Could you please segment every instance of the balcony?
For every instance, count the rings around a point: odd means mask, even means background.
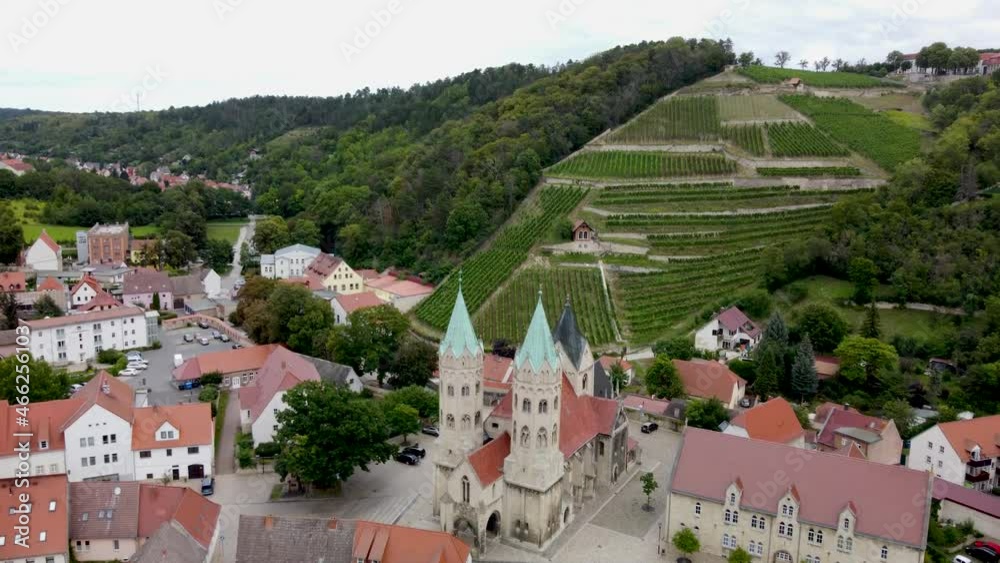
[[[988,467],[992,466],[993,460],[992,458],[984,458],[979,460],[970,460],[966,463],[969,468],[979,468]]]
[[[970,483],[979,483],[987,481],[991,478],[989,472],[982,471],[977,474],[971,474],[967,472],[965,476],[965,480]]]

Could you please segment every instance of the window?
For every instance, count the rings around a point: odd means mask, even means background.
[[[113,541],[113,550],[116,552],[118,552],[120,548],[119,542],[120,541],[116,539],[114,540]]]
[[[702,507],[700,502],[696,502],[694,509],[694,513],[696,516],[700,516],[702,511]]]
[[[48,441],[42,439],[39,443],[39,448],[42,450],[48,449]]]
[[[888,550],[887,546],[882,546],[880,552],[880,557],[883,561],[888,559]]]
[[[850,552],[853,548],[853,539],[849,537],[845,539],[846,547],[846,551]]]
[[[732,523],[734,524],[738,523],[739,513],[736,509],[732,513]]]
[[[844,518],[843,523],[843,529],[846,531],[850,530],[850,522],[849,518]]]
[[[929,441],[928,442],[928,449],[932,450],[933,448],[933,442]]]
[[[447,389],[447,392],[448,396],[454,396],[454,387],[453,385],[449,385]]]
[[[53,500],[49,502],[49,512],[54,512],[56,508],[56,504],[57,504],[55,500]]]
[[[943,466],[943,463],[940,459],[937,463],[937,467],[940,468],[944,467]]]
[[[724,515],[724,522],[728,524],[732,523],[732,511],[728,509],[726,509]]]
[[[161,431],[160,434],[160,439],[163,440],[171,440],[175,438],[175,434],[173,430],[167,430],[165,431]]]
[[[39,534],[39,541],[41,542],[45,542],[47,538],[47,531],[41,531]]]
[[[470,387],[466,385],[461,387],[461,393],[462,397],[469,396],[470,392]]]
[[[172,457],[172,449],[166,449],[166,456],[168,457]]]
[[[735,504],[736,500],[736,494],[734,493],[730,493],[729,499],[729,503],[731,504]]]
[[[600,456],[604,456],[605,454],[605,444],[602,442],[598,442],[598,455]],[[697,513],[700,513],[700,503],[698,503],[698,509]]]
[[[454,428],[455,424],[454,416],[450,414],[446,416],[446,426],[449,428]]]
[[[475,390],[476,394],[479,394],[481,389],[480,384],[479,382],[476,382],[475,386]]]
[[[781,521],[778,528],[778,535],[783,537],[790,538],[792,537],[794,530],[794,525],[790,523],[787,524]]]
[[[187,453],[190,454],[198,454],[199,452],[199,447],[195,446],[193,447],[188,447],[187,449]]]
[[[539,403],[539,413],[547,413],[548,411],[548,404],[547,400],[542,399]]]
[[[525,398],[522,403],[522,411],[526,413],[530,413],[531,411],[531,402],[529,399]]]
[[[80,447],[82,448],[87,446],[87,442],[85,437],[81,437],[80,440]]]
[[[462,499],[464,503],[470,503],[470,484],[469,480],[467,476],[463,476],[461,481],[462,489]]]
[[[84,467],[88,467],[88,459],[87,457],[83,457],[82,459],[81,457],[81,466]]]
[[[140,451],[139,455],[140,459],[147,459],[151,458],[151,451],[147,450],[143,451]]]
[[[107,464],[111,462],[110,460],[110,456],[109,454],[105,454],[104,457],[104,463]]]
[[[734,549],[737,547],[737,540],[735,535],[724,534],[722,541],[723,548]]]
[[[939,446],[939,453],[944,453],[944,446],[942,445],[943,446]]]
[[[471,417],[468,415],[464,415],[461,421],[461,425],[463,430],[467,430],[471,428],[472,424],[471,421]]]
[[[932,462],[931,456],[925,456],[925,463],[929,464],[933,463]]]

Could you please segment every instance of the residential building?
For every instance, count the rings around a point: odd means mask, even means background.
[[[171,487],[158,485],[142,484],[140,490],[138,529],[139,548],[134,557],[129,560],[133,563],[206,563],[213,561],[220,539],[221,526],[219,522],[221,507],[188,487]]]
[[[255,444],[273,441],[274,433],[278,430],[277,413],[285,409],[284,396],[288,390],[305,381],[320,381],[320,376],[314,364],[283,346],[279,346],[273,350],[250,383],[240,388],[238,397],[241,423],[244,432],[252,433]]]
[[[138,547],[138,532],[140,483],[134,482],[86,482],[70,483],[70,506],[69,533],[70,545],[77,561],[98,561],[127,560],[133,556]]]
[[[283,279],[304,277],[309,264],[321,253],[320,249],[301,244],[295,244],[278,250],[273,254],[267,254],[261,255],[260,260],[261,276],[272,279]]]
[[[736,408],[745,395],[746,381],[734,373],[725,365],[718,362],[700,359],[687,360],[672,360],[688,396],[700,399],[706,399],[715,398],[720,400],[726,408],[732,410]]]
[[[839,451],[852,444],[856,445],[865,458],[873,462],[891,465],[901,464],[903,442],[894,421],[865,415],[845,405],[839,405],[827,402],[817,408],[814,423],[819,425],[815,440],[815,447],[822,451]]]
[[[27,292],[27,282],[25,273],[22,271],[10,271],[6,272],[0,272],[0,291],[19,293]]]
[[[185,361],[173,371],[172,377],[176,385],[187,381],[199,379],[204,375],[218,373],[223,377],[221,388],[238,388],[252,382],[268,357],[280,345],[274,344],[251,346],[233,350],[225,350],[198,355]]]
[[[124,350],[148,347],[152,341],[145,311],[136,307],[125,306],[108,310],[89,312],[66,316],[33,320],[21,320],[20,324],[29,327],[33,333],[29,347],[33,357],[57,365],[93,361],[102,349]]]
[[[4,490],[3,503],[0,507],[0,561],[7,563],[68,563],[70,559],[68,551],[69,538],[68,529],[68,485],[65,475],[32,476],[27,486],[22,485],[18,479],[0,479],[0,490]],[[30,521],[26,535],[21,541],[28,546],[18,545],[18,527],[23,526],[20,520],[24,508],[30,511]],[[30,494],[30,504],[18,502],[20,493]]]
[[[74,285],[70,291],[70,303],[73,308],[78,308],[82,307],[101,294],[105,294],[106,292],[98,281],[88,273],[84,273],[78,282]]]
[[[89,265],[106,264],[119,265],[125,263],[129,257],[130,245],[129,223],[119,224],[109,224],[103,225],[97,222],[87,233],[88,253]]]
[[[164,310],[174,308],[173,287],[170,277],[164,272],[146,268],[138,268],[126,275],[124,280],[122,297],[125,304],[150,309],[155,305]]]
[[[404,313],[413,308],[434,291],[433,287],[410,280],[400,279],[393,275],[387,274],[365,283],[365,287],[376,294],[379,298],[391,304]]]
[[[935,478],[933,488],[933,498],[941,503],[937,518],[943,523],[955,523],[971,522],[977,531],[991,538],[1000,538],[1000,496],[954,484],[939,478]]]
[[[131,451],[134,393],[128,384],[103,371],[92,379],[68,401],[78,401],[77,409],[58,430],[63,436],[65,444],[66,472],[71,482],[92,481],[134,481],[134,459]]]
[[[660,545],[667,546],[675,533],[687,527],[699,537],[702,553],[724,558],[741,547],[757,559],[782,563],[809,562],[880,562],[923,563],[927,540],[927,524],[931,508],[931,479],[927,473],[766,441],[743,438],[695,428],[687,428],[667,487],[668,497]]]
[[[173,480],[184,479],[199,479],[214,474],[214,427],[210,404],[200,402],[168,406],[152,406],[134,410],[131,450],[134,452],[135,474],[138,479],[159,479],[166,476]]]
[[[308,286],[311,290],[324,288],[342,295],[356,294],[364,291],[364,282],[361,276],[354,271],[342,258],[320,252],[307,266],[305,276],[309,282]]]
[[[761,328],[739,309],[735,307],[731,307],[722,311],[695,333],[695,348],[700,351],[715,352],[719,351],[740,354],[747,352],[759,343],[762,333]]]
[[[906,465],[911,468],[929,472],[949,482],[982,491],[989,491],[998,486],[997,469],[1000,453],[1000,414],[968,420],[961,420],[938,424],[912,438]]]
[[[67,287],[55,277],[49,276],[37,283],[36,292],[40,294],[39,297],[46,295],[50,297],[56,304],[59,308],[65,312],[69,309],[68,294]]]
[[[636,414],[640,420],[645,420],[649,418],[661,419],[666,417],[670,404],[670,400],[665,400],[633,394],[627,394],[623,396],[623,405],[626,410]]]
[[[434,471],[433,513],[440,518],[442,529],[477,546],[481,555],[487,550],[487,538],[501,538],[504,542],[544,551],[588,502],[612,487],[636,460],[636,442],[629,440],[626,416],[618,401],[595,396],[594,381],[595,364],[589,344],[580,332],[568,302],[552,332],[539,298],[522,345],[515,356],[512,390],[484,417],[482,376],[484,356],[460,287],[447,330],[439,346],[440,402],[440,433]],[[482,445],[484,431],[494,440]]]
[[[65,441],[61,429],[68,419],[79,409],[81,402],[77,397],[65,400],[31,403],[27,428],[17,424],[18,414],[15,404],[10,404],[5,400],[0,400],[0,475],[14,475],[18,468],[19,460],[15,453],[18,447],[26,444],[31,450],[31,474],[37,476],[66,473],[66,464]],[[16,433],[30,434],[30,436],[15,436]]]
[[[635,374],[635,369],[632,363],[625,359],[620,357],[607,355],[602,355],[598,360],[606,374],[610,374],[613,366],[618,365],[622,370],[625,376],[625,385],[630,385]]]
[[[362,393],[364,386],[360,378],[352,367],[309,356],[299,355],[304,359],[312,363],[318,372],[321,381],[334,385],[345,387],[356,393]]]
[[[814,363],[819,380],[824,380],[835,377],[839,372],[840,368],[840,359],[834,356],[815,355]]]
[[[24,258],[24,265],[36,271],[57,271],[62,269],[62,249],[47,232],[43,229],[34,243],[25,251]]]
[[[472,563],[470,547],[451,534],[367,521],[323,518],[242,515],[239,521],[236,563],[302,563],[309,562],[340,563],[410,563],[414,562],[453,563]]]
[[[742,437],[779,443],[801,448],[805,447],[805,432],[800,423],[792,406],[783,398],[777,397],[740,413],[726,426],[723,433]]]
[[[368,291],[350,294],[336,294],[330,301],[334,314],[335,324],[340,325],[345,325],[349,324],[349,318],[350,314],[358,310],[368,308],[375,307],[387,304],[387,302],[382,300],[373,292]]]
[[[19,158],[0,158],[0,170],[4,170],[12,172],[15,176],[20,176],[26,173],[35,170],[33,166]]]
[[[79,312],[86,312],[105,311],[118,308],[125,306],[124,305],[108,293],[103,291],[76,310]]]

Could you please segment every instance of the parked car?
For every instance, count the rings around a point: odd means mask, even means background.
[[[71,394],[75,393],[84,387],[82,384],[72,384],[70,387],[70,392]]]
[[[148,364],[145,362],[139,361],[127,362],[126,367],[130,369],[134,369],[138,371],[144,370],[148,368]]]
[[[987,547],[979,547],[972,545],[965,548],[965,553],[975,559],[987,563],[997,563],[1000,557],[996,551]]]
[[[137,369],[131,368],[126,367],[126,368],[119,371],[118,376],[125,377],[129,377],[138,375],[139,371]]]
[[[234,343],[232,346],[232,349],[239,349],[243,347],[242,344],[238,343]]]
[[[137,361],[145,361],[141,353],[135,351],[131,351],[126,354],[126,359],[128,362]]]
[[[434,426],[426,426],[422,428],[421,432],[426,435],[434,436],[435,437],[439,436],[439,431],[438,427]]]
[[[190,390],[201,386],[201,381],[196,379],[192,380],[183,381],[178,384],[178,390]]]
[[[750,398],[743,397],[740,401],[740,407],[744,408],[748,408],[750,407],[752,403]]]
[[[222,334],[217,330],[213,330],[211,333],[213,339],[221,339]]]
[[[185,334],[183,338],[184,341],[189,343],[194,341],[194,335],[189,333],[190,334]]]
[[[396,461],[406,464],[414,466],[419,464],[419,457],[409,453],[405,453],[401,452],[395,456]]]
[[[207,337],[203,336],[198,336],[198,341],[201,345],[206,346],[209,344],[209,340]]]
[[[211,496],[214,492],[214,477],[207,477],[202,479],[201,486],[201,494],[204,496]]]
[[[654,422],[647,422],[642,424],[640,429],[642,433],[652,433],[658,429],[658,423]]]
[[[976,540],[972,545],[976,547],[985,547],[991,549],[996,552],[1000,554],[1000,545],[996,542],[980,540]]]
[[[426,449],[419,445],[412,445],[402,449],[402,453],[411,454],[423,459],[426,455]]]
[[[230,342],[231,340],[231,338],[226,334],[222,334],[220,338],[221,341],[224,342]]]
[[[204,329],[208,329],[209,327],[208,323],[206,321],[202,320],[197,323],[197,324],[200,328]]]
[[[965,556],[961,555],[955,555],[953,559],[952,558],[952,563],[972,563],[971,559]]]

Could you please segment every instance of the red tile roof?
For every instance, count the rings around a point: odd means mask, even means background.
[[[623,403],[625,408],[645,412],[645,413],[664,414],[669,406],[670,400],[661,400],[650,397],[641,396],[639,395],[629,394],[624,396]]]
[[[47,246],[51,249],[58,254],[61,250],[61,248],[51,237],[46,231],[47,230],[43,229],[40,234],[37,240],[41,241]]]
[[[124,305],[107,292],[100,292],[88,302],[77,309],[84,312],[104,308],[116,308],[121,307]]]
[[[848,443],[848,444],[833,452],[835,454],[863,460],[867,459],[866,457],[856,442],[852,441]]]
[[[256,421],[275,395],[279,392],[287,390],[305,381],[320,381],[320,376],[314,364],[282,346],[278,346],[269,356],[258,372],[253,384],[240,389],[239,397],[241,410],[250,410],[251,423]]]
[[[361,309],[380,306],[387,303],[381,299],[373,292],[368,291],[349,295],[338,294],[335,298],[348,315],[356,311]]]
[[[0,159],[0,163],[1,162],[12,169],[21,172],[28,172],[34,170],[34,167],[30,164],[17,159]]]
[[[370,280],[376,279],[380,277],[380,273],[376,270],[372,269],[360,269],[355,272],[361,276],[364,281],[366,282]]]
[[[352,554],[352,560],[377,561],[381,563],[464,563],[470,558],[470,548],[455,536],[446,532],[432,531],[366,521],[358,521],[355,530]]]
[[[741,413],[732,420],[731,424],[745,429],[751,438],[786,444],[796,440],[805,434],[791,405],[784,398],[778,397]]]
[[[70,293],[75,295],[79,289],[84,286],[89,286],[95,293],[99,294],[104,292],[104,290],[100,283],[88,273],[85,273],[77,283],[71,288]]]
[[[1000,519],[1000,497],[952,483],[936,477],[933,484],[933,498],[937,500],[947,500],[977,511],[996,519]]]
[[[816,355],[814,364],[817,371],[817,374],[820,379],[828,379],[835,376],[839,373],[840,365],[840,359],[834,356],[830,356]]]
[[[27,290],[27,285],[25,273],[20,271],[16,272],[0,272],[0,289],[7,291],[21,292]]]
[[[752,336],[757,334],[760,331],[756,324],[737,307],[731,307],[723,311],[718,315],[717,319],[722,326],[728,330],[737,331],[743,331]]]
[[[5,401],[0,401],[0,456],[13,455],[19,440],[12,435],[16,432],[29,431],[34,435],[30,438],[32,451],[41,451],[40,442],[47,442],[47,450],[59,451],[65,449],[64,436],[61,429],[69,418],[77,412],[82,403],[81,399],[75,397],[69,399],[41,402],[31,404],[28,418],[30,427],[26,428],[21,427],[16,424],[17,412],[14,405],[9,404]]]
[[[510,377],[512,377],[512,372],[511,367],[513,363],[513,359],[493,354],[490,354],[484,357],[483,368],[483,380],[484,386],[500,389],[510,389],[512,384]],[[507,375],[510,371],[511,375]]]
[[[853,409],[846,410],[842,408],[830,408],[828,402],[821,411],[827,416],[819,421],[824,424],[816,437],[817,443],[832,448],[838,447],[836,443],[836,434],[843,429],[852,428],[865,430],[880,436],[883,431],[888,425],[888,421],[876,417],[864,415]],[[820,409],[817,409],[817,419],[820,415]]]
[[[930,474],[901,467],[886,465],[764,441],[743,438],[689,427],[685,432],[669,489],[673,492],[723,502],[728,487],[738,479],[742,481],[741,507],[777,515],[779,501],[794,487],[800,500],[800,519],[837,529],[840,514],[852,503],[856,517],[856,530],[863,534],[922,548],[926,541],[926,523],[930,508]],[[898,526],[904,518],[919,523],[911,526]],[[780,484],[776,484],[776,475],[783,475]]]
[[[199,355],[186,361],[173,370],[173,380],[178,381],[184,381],[199,378],[206,374],[217,372],[224,375],[249,371],[256,371],[261,368],[272,351],[277,348],[278,344],[270,344],[266,345],[252,346],[234,350],[225,350]]]
[[[134,421],[132,431],[132,450],[142,450],[212,445],[214,437],[214,426],[209,403],[190,403],[170,406],[153,406],[134,409]],[[176,440],[157,440],[157,432],[164,423],[168,423],[179,431]]]
[[[434,288],[409,280],[402,280],[398,279],[394,276],[387,274],[377,279],[366,282],[367,286],[401,297],[406,297],[429,294],[433,292]]]
[[[0,535],[6,539],[0,549],[0,560],[44,559],[44,557],[67,553],[69,540],[68,511],[68,484],[66,475],[31,476],[27,489],[20,487],[14,479],[0,480],[0,489],[4,494],[0,496],[4,500],[0,507]],[[16,508],[17,495],[22,492],[30,494],[32,507],[29,529],[28,550],[14,543],[14,529],[18,524],[19,514],[11,513],[11,509]],[[45,532],[45,541],[40,541],[40,534]],[[50,504],[54,502],[54,510],[50,511]]]
[[[468,459],[480,482],[481,486],[485,487],[493,483],[502,476],[504,460],[510,454],[511,444],[510,433],[504,432],[493,440],[468,455]]]
[[[731,371],[728,367],[715,361],[697,359],[689,361],[675,359],[673,362],[680,378],[688,395],[705,399],[715,397],[727,405],[733,400],[734,386],[746,386],[746,381]]]
[[[40,283],[37,288],[40,291],[65,291],[66,289],[64,285],[60,281],[53,277],[50,276],[45,278],[45,280]]]
[[[320,281],[324,280],[343,262],[342,258],[333,256],[320,252],[308,266],[306,271],[319,277]]]
[[[133,419],[133,408],[134,394],[132,388],[127,384],[112,376],[107,372],[102,370],[90,380],[73,396],[80,401],[79,408],[61,426],[60,431],[63,431],[96,404],[127,422],[131,423]]]
[[[614,427],[618,406],[617,401],[598,397],[577,395],[567,377],[563,375],[560,409],[560,424],[559,433],[560,449],[566,459],[572,456],[577,450],[599,434],[610,435]],[[513,396],[508,392],[490,414],[502,418],[511,418]]]
[[[973,447],[979,445],[981,457],[991,458],[1000,457],[1000,415],[993,415],[980,418],[943,423],[938,425],[959,457],[965,462],[970,461],[970,453]]]
[[[142,309],[132,306],[123,306],[118,308],[101,311],[92,311],[79,314],[32,320],[22,320],[21,323],[30,327],[34,330],[59,327],[76,324],[84,324],[93,322],[138,316],[142,316],[146,313]]]
[[[170,279],[167,273],[147,268],[139,268],[126,275],[124,279],[123,288],[124,295],[138,294],[163,293],[172,292],[173,287]]]
[[[215,532],[221,507],[187,487],[176,487],[142,484],[140,490],[138,534],[140,538],[150,538],[162,525],[172,521],[184,528],[192,538],[207,549]]]
[[[70,484],[70,509],[71,515],[69,523],[71,539],[133,539],[137,537],[139,510],[139,482],[76,482]]]
[[[633,365],[628,361],[616,356],[602,355],[599,359],[600,363],[605,370],[605,372],[610,372],[611,367],[617,364],[621,366],[622,370],[626,372],[632,369]]]

